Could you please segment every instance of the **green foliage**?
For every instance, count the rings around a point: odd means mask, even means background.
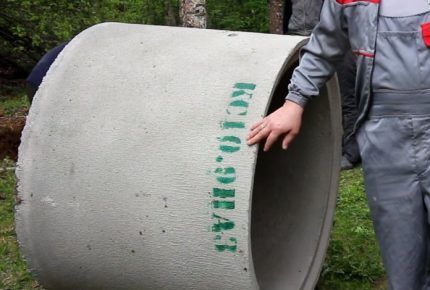
[[[384,277],[384,272],[375,237],[365,194],[361,168],[348,171],[342,172],[340,184],[340,189],[337,204],[334,226],[332,231],[330,244],[325,263],[321,276],[320,289],[340,290],[347,289],[365,290],[366,289],[374,289],[372,285]],[[361,286],[354,288],[356,284]]]
[[[269,28],[268,9],[267,0],[207,0],[208,22],[208,27],[210,28],[231,30],[261,32],[268,32]]]
[[[28,72],[46,51],[63,42],[68,41],[81,31],[97,23],[110,21],[131,23],[164,24],[166,3],[170,1],[173,8],[178,9],[178,1],[174,0],[77,0],[73,1],[63,0],[52,1],[48,0],[2,0],[0,4],[0,57],[5,65],[10,64]]]
[[[169,8],[175,17],[174,22],[179,24],[179,0],[59,0],[55,1],[47,0],[2,0],[0,4],[0,65],[17,68],[23,74],[28,73],[35,64],[45,52],[61,43],[68,41],[81,31],[95,24],[103,22],[116,22],[165,25],[172,22],[167,16]],[[207,7],[209,28],[262,32],[268,32],[268,9],[266,0],[207,0]]]
[[[14,171],[9,169],[15,165],[11,160],[4,160],[0,162],[0,258],[0,289],[20,290],[25,289],[41,289],[28,272],[25,263],[20,257],[15,233],[13,215],[13,208],[15,201],[14,188],[15,186]]]

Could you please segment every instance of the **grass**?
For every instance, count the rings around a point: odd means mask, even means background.
[[[15,202],[15,197],[14,192],[15,184],[14,171],[7,168],[13,167],[14,163],[7,159],[0,162],[0,289],[9,290],[36,289],[41,289],[37,283],[27,271],[26,265],[20,257],[15,232],[13,210]]]
[[[29,104],[25,90],[25,85],[23,81],[12,81],[2,82],[0,79],[0,111],[6,116],[12,116],[19,111],[24,109],[28,109]]]
[[[384,271],[374,233],[364,190],[364,185],[361,168],[357,168],[353,170],[342,172],[340,182],[340,189],[337,201],[337,205],[333,229],[331,235],[330,245],[327,253],[327,257],[324,265],[319,284],[319,289],[324,290],[381,290],[388,289],[384,277]]]

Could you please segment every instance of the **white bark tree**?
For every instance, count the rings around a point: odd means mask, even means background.
[[[207,20],[206,5],[205,0],[181,0],[180,14],[180,18],[182,23],[182,26],[187,27],[206,28],[207,24]]]

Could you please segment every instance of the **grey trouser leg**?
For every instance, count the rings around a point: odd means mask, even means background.
[[[425,286],[426,280],[427,250],[429,235],[428,229],[429,217],[427,209],[430,204],[429,194],[430,190],[430,115],[425,116],[394,116],[372,117],[364,123],[357,135],[357,139],[362,159],[368,201],[385,268],[387,272],[391,290],[413,290],[430,289],[430,287]]]

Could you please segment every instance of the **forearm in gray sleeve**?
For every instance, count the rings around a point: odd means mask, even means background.
[[[343,7],[334,0],[325,0],[322,10],[320,21],[313,32],[307,45],[301,50],[300,63],[294,72],[289,85],[289,92],[285,99],[295,102],[304,107],[309,100],[318,95],[321,88],[335,72],[335,64],[343,59],[344,54],[349,48],[348,36],[346,25],[343,20]]]

